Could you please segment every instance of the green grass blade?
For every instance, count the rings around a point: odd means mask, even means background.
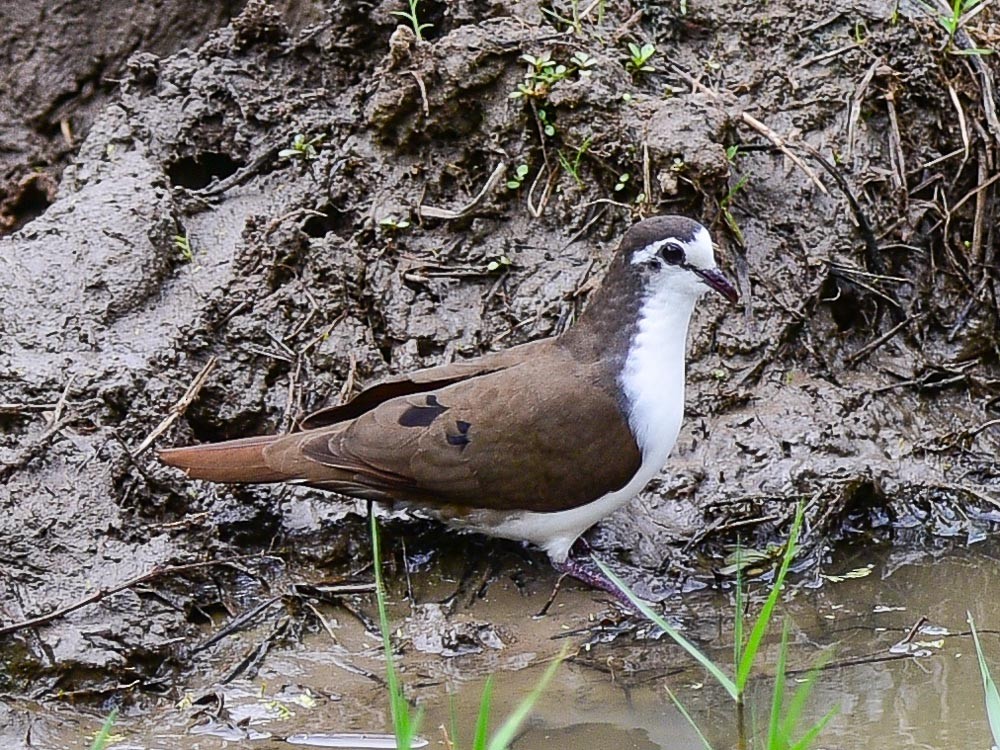
[[[384,581],[382,575],[380,537],[377,518],[370,512],[370,522],[377,605],[386,663],[387,683],[390,695],[390,707],[398,750],[410,750],[417,733],[422,715],[422,710],[414,714],[402,691],[395,666],[390,634],[390,627],[386,609]]]
[[[789,750],[809,750],[812,746],[815,740],[828,723],[839,711],[839,707],[835,706],[821,719],[815,724],[796,742],[789,746]]]
[[[789,535],[780,567],[767,598],[756,621],[744,648],[741,660],[738,665],[735,683],[739,694],[743,692],[762,640],[769,626],[791,562],[794,558],[797,551],[797,543],[804,516],[803,506],[799,504]]]
[[[1000,745],[1000,695],[989,671],[974,622],[971,613],[967,613],[967,619],[971,629],[973,637],[983,684],[988,719],[993,740],[995,745]]]
[[[493,737],[488,746],[488,750],[507,750],[514,739],[524,721],[552,679],[565,657],[569,648],[567,643],[563,648],[536,685],[507,718]]]
[[[488,744],[488,729],[492,708],[491,709],[493,685],[493,678],[491,675],[487,680],[483,688],[476,725],[473,743],[473,750],[487,750]]]
[[[788,639],[789,628],[787,620],[783,623],[781,640],[775,674],[768,728],[767,750],[785,750],[788,744],[787,739],[782,730],[784,729],[781,720],[785,694],[786,678],[785,674],[787,661]]]
[[[118,713],[118,709],[113,709],[106,718],[100,730],[95,736],[91,750],[104,750],[108,744]]]
[[[812,692],[820,673],[820,669],[829,661],[830,653],[826,652],[820,657],[809,672],[805,681],[798,687],[789,704],[783,722],[784,732],[787,737],[794,736],[796,728],[804,711],[806,701]],[[839,711],[839,706],[834,706],[825,718],[813,726],[806,735],[815,737],[829,719]]]
[[[669,688],[665,686],[666,691],[669,697],[679,711],[696,733],[702,744],[704,750],[714,750],[694,720],[680,701],[676,696]]]
[[[596,557],[592,556],[594,562],[604,574],[630,601],[641,613],[659,627],[708,671],[735,701],[738,695],[736,685],[720,668],[646,603],[635,595],[624,582]]]

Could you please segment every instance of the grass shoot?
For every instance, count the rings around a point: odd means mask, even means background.
[[[433,27],[432,24],[424,23],[420,23],[418,12],[419,0],[408,0],[408,11],[392,11],[391,14],[402,18],[409,21],[418,42],[424,41],[423,31]]]
[[[641,613],[660,628],[706,670],[734,701],[739,750],[744,750],[751,745],[745,705],[754,667],[759,659],[764,637],[775,617],[775,611],[789,567],[797,552],[799,535],[803,521],[803,508],[799,505],[779,566],[767,597],[747,636],[744,615],[745,595],[740,571],[743,567],[737,564],[736,613],[734,628],[734,677],[728,674],[645,602],[636,596],[606,565],[594,558],[595,563]],[[788,647],[788,627],[786,623],[783,630],[764,746],[770,750],[805,750],[813,745],[816,738],[836,712],[835,708],[800,734],[798,740],[792,740],[800,726],[805,703],[814,685],[817,674],[815,670],[790,698],[785,680],[785,669]],[[710,749],[710,744],[687,710],[680,706],[681,713],[694,728],[704,746]],[[674,704],[680,701],[671,693]]]
[[[975,624],[972,617],[971,613],[967,613],[967,620],[971,628],[984,690],[986,709],[994,747],[1000,747],[1000,694],[988,668]]]

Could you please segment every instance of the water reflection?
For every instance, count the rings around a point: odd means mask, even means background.
[[[806,719],[817,720],[833,706],[840,707],[817,746],[825,748],[907,747],[934,750],[990,747],[981,681],[965,616],[973,613],[989,660],[1000,677],[1000,542],[989,541],[971,547],[918,551],[858,545],[837,550],[822,572],[834,578],[817,588],[801,584],[790,587],[782,607],[791,627],[790,668],[806,669],[825,653],[831,665],[820,674]],[[727,696],[667,638],[620,638],[609,644],[596,642],[563,665],[514,746],[517,750],[693,750],[701,747],[698,736],[669,700],[667,686],[678,695],[715,747],[734,747],[733,710]],[[414,623],[429,622],[428,612],[414,611],[399,591],[392,616],[403,636],[401,662],[408,693],[426,709],[421,733],[433,747],[469,748],[485,675],[495,672],[494,727],[528,693],[567,638],[579,647],[607,607],[599,594],[572,587],[560,594],[549,618],[532,618],[554,580],[534,580],[528,597],[506,577],[490,586],[488,596],[444,620],[468,633],[492,632],[477,651],[449,658],[416,650],[424,640],[411,637]],[[230,662],[191,681],[184,694],[224,693],[224,720],[270,738],[240,741],[244,747],[291,747],[285,739],[385,732],[390,726],[385,689],[372,676],[382,672],[379,644],[351,614],[332,606],[323,612],[329,629],[306,636],[303,643],[270,652],[256,678],[218,685]],[[122,720],[122,746],[212,750],[233,745],[221,737],[190,732],[198,720],[183,702]],[[730,593],[704,593],[669,602],[671,617],[731,672],[732,605]],[[412,576],[417,601],[432,608],[453,585],[431,572]],[[35,724],[35,736],[46,736],[50,747],[83,747],[88,735],[78,723],[62,744],[42,716]],[[766,673],[757,680],[751,696],[759,727],[765,726],[772,682]],[[250,632],[234,635],[233,648],[253,649],[258,635]],[[764,669],[776,662],[777,627],[765,648]],[[893,647],[903,641],[927,656],[893,655]],[[837,575],[872,566],[867,577],[838,580]]]

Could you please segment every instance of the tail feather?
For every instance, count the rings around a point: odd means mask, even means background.
[[[181,447],[161,450],[157,456],[166,464],[183,470],[192,478],[217,482],[240,483],[260,483],[284,481],[294,478],[269,466],[265,458],[264,449],[277,440],[280,436],[260,436],[211,444]]]

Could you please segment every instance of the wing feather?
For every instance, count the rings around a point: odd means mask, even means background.
[[[478,375],[427,391],[387,399],[362,412],[353,420],[290,436],[268,449],[276,462],[300,461],[308,465],[297,470],[306,483],[363,497],[379,494],[397,499],[464,507],[556,511],[575,507],[624,486],[637,471],[642,459],[616,398],[598,386],[598,373],[585,367],[558,366],[549,355],[541,367],[538,359],[519,357],[519,363],[494,370],[480,369]]]

